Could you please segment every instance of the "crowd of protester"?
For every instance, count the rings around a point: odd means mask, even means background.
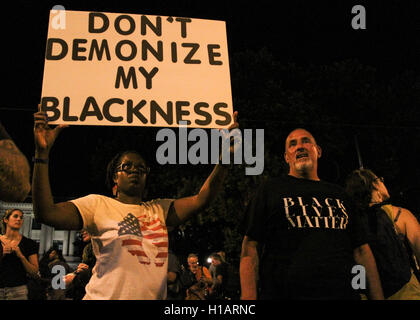
[[[68,202],[54,204],[48,182],[48,153],[62,127],[49,128],[45,112],[35,114],[36,155],[33,179],[33,200],[36,219],[48,225],[70,230],[83,228],[83,236],[86,243],[82,261],[74,271],[66,261],[58,247],[53,246],[39,258],[36,242],[20,234],[24,213],[18,209],[9,209],[1,219],[2,229],[0,252],[0,299],[15,300],[31,299],[44,300],[117,299],[221,300],[240,299],[371,299],[420,300],[418,265],[420,258],[420,224],[411,211],[393,204],[383,179],[371,171],[362,168],[350,173],[345,188],[319,180],[317,169],[322,150],[311,133],[304,129],[296,129],[287,136],[285,146],[285,159],[289,167],[289,175],[269,179],[260,186],[246,209],[240,266],[234,266],[227,262],[223,251],[211,254],[211,263],[208,267],[201,263],[197,254],[192,253],[182,262],[168,247],[166,227],[176,227],[209,204],[221,188],[227,172],[227,167],[217,165],[196,196],[178,199],[159,199],[143,203],[142,197],[149,168],[139,153],[130,151],[116,155],[108,165],[107,180],[114,197],[91,195]],[[366,270],[367,290],[357,290],[353,287],[350,269],[356,263]],[[0,171],[8,173],[7,179],[1,177],[0,181],[20,186],[27,177],[7,168]],[[103,223],[112,217],[116,232],[111,247],[108,238],[102,237],[109,226]],[[141,250],[146,246],[157,250],[157,255],[151,258]],[[123,287],[123,278],[129,274],[132,278],[131,287]],[[0,140],[11,140],[4,128],[0,126]],[[3,200],[13,199],[13,188],[9,188]],[[108,212],[108,208],[115,210],[116,216],[97,217]],[[7,144],[16,156],[22,156],[13,144]],[[143,235],[141,246],[132,237],[139,237],[144,232],[148,237]],[[153,272],[155,277],[145,278],[138,274]],[[126,210],[137,212],[136,216],[130,213],[124,217]],[[23,198],[20,188],[16,199]],[[57,280],[56,270],[63,271]],[[96,233],[94,246],[91,232]],[[13,167],[10,162],[0,164]],[[235,116],[233,128],[237,125]],[[166,288],[161,284],[166,280]]]

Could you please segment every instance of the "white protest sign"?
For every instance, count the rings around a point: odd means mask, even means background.
[[[186,121],[188,127],[215,128],[226,128],[232,121],[233,112],[226,29],[226,25],[224,21],[146,15],[55,10],[50,12],[50,17],[46,50],[42,92],[41,107],[47,111],[51,123],[56,124],[87,125],[103,125],[177,127],[179,122]]]

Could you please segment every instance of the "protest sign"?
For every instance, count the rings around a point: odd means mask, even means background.
[[[188,127],[213,128],[227,128],[232,121],[233,112],[226,29],[225,21],[132,14],[127,14],[59,10],[51,11],[46,48],[41,105],[47,112],[52,124],[177,127],[180,122],[186,122]]]

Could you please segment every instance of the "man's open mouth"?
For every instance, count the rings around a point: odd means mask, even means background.
[[[303,153],[296,155],[296,159],[307,158],[308,158],[308,153]]]

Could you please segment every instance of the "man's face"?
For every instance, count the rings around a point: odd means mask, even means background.
[[[304,172],[308,173],[313,170],[317,171],[317,161],[321,154],[321,148],[317,145],[315,140],[311,134],[307,131],[303,129],[296,129],[290,133],[286,140],[285,150],[285,159],[289,166],[289,174],[295,174]]]
[[[188,264],[191,271],[194,273],[198,270],[198,259],[194,257],[190,257],[188,260]]]

